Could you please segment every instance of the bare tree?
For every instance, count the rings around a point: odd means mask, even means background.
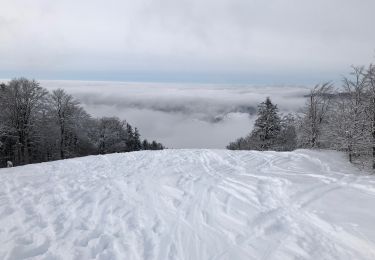
[[[30,162],[31,150],[33,143],[32,135],[35,134],[35,123],[38,119],[39,113],[45,105],[45,98],[47,94],[47,91],[39,86],[39,83],[34,80],[30,80],[23,78],[10,80],[9,84],[1,86],[0,102],[1,110],[3,119],[8,128],[8,135],[12,135],[15,141],[14,161],[21,164],[28,163]]]
[[[127,135],[126,130],[127,123],[115,117],[104,117],[99,119],[97,125],[97,131],[96,136],[98,151],[99,154],[103,154],[117,152],[125,152],[127,148],[127,144],[126,143],[127,139]]]
[[[367,121],[365,115],[365,103],[366,97],[365,93],[366,89],[366,79],[364,67],[352,67],[351,78],[345,77],[343,80],[343,85],[342,92],[336,93],[330,115],[329,131],[330,131],[332,138],[333,148],[346,151],[349,157],[349,161],[353,163],[353,156],[359,157],[358,156],[367,152],[367,144],[368,136],[366,128],[367,126]]]
[[[59,144],[60,158],[62,159],[66,158],[65,151],[67,147],[67,141],[68,131],[71,130],[77,115],[80,111],[79,102],[75,100],[72,96],[68,94],[62,89],[54,90],[50,96],[50,111],[58,126],[59,130]]]
[[[100,153],[119,152],[128,152],[142,149],[140,135],[137,128],[133,128],[127,123],[117,118],[103,118],[95,121],[80,105],[78,101],[61,89],[55,90],[50,94],[35,81],[20,78],[13,80],[6,84],[0,84],[0,167],[5,167],[8,161],[12,161],[16,165],[82,156]],[[163,149],[162,144],[155,142],[149,144],[146,140],[144,147],[148,149]]]
[[[299,142],[302,147],[316,148],[321,145],[320,140],[322,136],[323,130],[323,125],[326,121],[332,95],[333,87],[331,83],[325,83],[317,85],[313,88],[308,96],[308,100],[306,105],[302,112],[302,117],[299,125],[300,131]]]
[[[371,64],[366,72],[365,78],[366,76],[367,96],[367,106],[365,112],[366,110],[367,119],[370,125],[369,130],[371,134],[371,140],[370,145],[371,143],[372,157],[372,168],[375,169],[375,66]]]

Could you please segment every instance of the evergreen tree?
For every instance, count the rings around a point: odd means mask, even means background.
[[[134,140],[134,151],[138,151],[142,149],[142,144],[140,139],[140,135],[138,129],[135,127],[133,136]]]
[[[250,150],[249,142],[250,136],[249,136],[245,138],[242,138],[244,137],[239,138],[233,142],[230,143],[226,148],[230,150]]]
[[[150,149],[150,145],[147,139],[144,139],[142,143],[142,150],[149,150]]]
[[[250,145],[253,149],[262,150],[270,150],[275,143],[276,145],[276,141],[281,130],[281,122],[280,118],[278,114],[278,110],[277,106],[272,103],[268,96],[265,101],[261,103],[258,107],[258,117],[255,122],[254,129],[251,135],[251,141]]]
[[[265,101],[258,106],[258,116],[255,123],[253,131],[249,135],[244,138],[240,138],[235,141],[230,143],[227,147],[227,149],[234,150],[269,150],[288,151],[296,149],[296,130],[294,124],[294,119],[290,114],[281,120],[279,115],[277,106],[272,103],[268,96]]]
[[[134,151],[135,145],[135,139],[133,129],[131,125],[130,124],[126,124],[126,141],[127,151]]]
[[[151,146],[151,150],[158,150],[158,145],[156,141],[152,141]]]

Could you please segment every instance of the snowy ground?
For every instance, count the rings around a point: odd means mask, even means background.
[[[333,152],[298,151],[289,153],[265,152],[238,152],[222,150],[165,150],[89,157],[0,170],[0,259],[99,259],[231,259],[375,259],[375,178],[358,173],[347,162],[343,155]]]

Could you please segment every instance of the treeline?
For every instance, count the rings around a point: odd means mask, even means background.
[[[366,67],[353,67],[349,76],[344,78],[341,85],[337,87],[330,83],[320,84],[314,87],[307,96],[306,105],[296,114],[281,118],[275,105],[268,99],[258,107],[258,117],[255,123],[254,129],[247,137],[238,139],[228,145],[227,149],[266,150],[288,151],[298,148],[321,149],[332,149],[346,152],[350,162],[360,164],[375,169],[375,65],[370,65]]]
[[[138,129],[133,127],[128,123],[116,117],[106,117],[95,119],[89,115],[75,98],[61,89],[54,90],[50,93],[34,80],[20,78],[11,80],[8,84],[0,84],[0,167],[5,167],[7,161],[12,161],[14,165],[21,165],[89,155],[136,151],[141,150],[157,150],[164,149],[163,145],[155,141],[141,140]]]

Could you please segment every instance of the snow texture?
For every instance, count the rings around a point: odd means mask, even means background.
[[[162,151],[147,151],[80,158],[5,169],[0,170],[0,259],[158,259],[163,260],[178,259],[375,259],[375,181],[373,176],[362,174],[350,165],[343,154],[327,151],[266,152],[214,150],[166,150]]]

